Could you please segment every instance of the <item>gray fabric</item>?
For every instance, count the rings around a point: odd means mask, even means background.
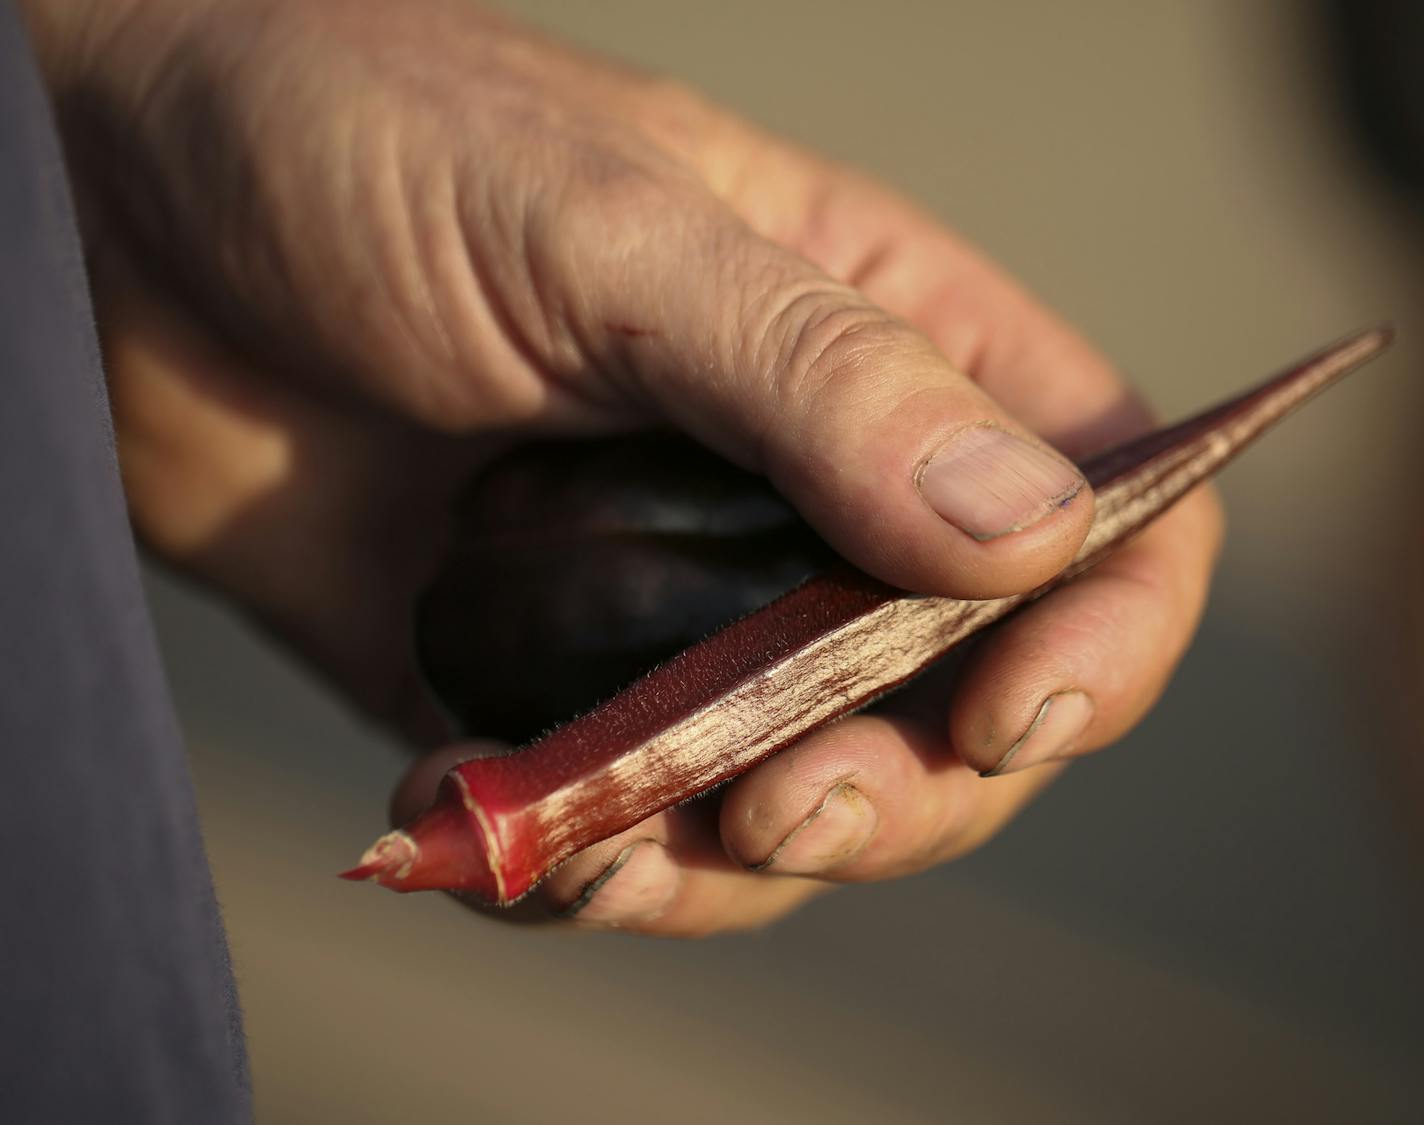
[[[230,966],[197,824],[193,793],[140,586],[133,542],[125,517],[83,268],[57,141],[18,18],[9,0],[0,0],[0,888],[0,1121],[7,1125],[128,1122],[221,1125],[250,1118],[245,1061]]]

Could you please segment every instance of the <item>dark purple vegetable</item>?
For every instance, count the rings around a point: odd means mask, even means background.
[[[419,657],[432,688],[466,732],[522,743],[604,701],[647,670],[791,589],[833,561],[833,554],[762,477],[739,470],[686,439],[666,434],[645,434],[599,441],[527,446],[487,468],[460,502],[457,538],[447,563],[418,606]]]

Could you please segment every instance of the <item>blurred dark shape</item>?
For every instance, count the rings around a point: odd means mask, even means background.
[[[422,667],[444,705],[467,732],[522,743],[594,706],[658,663],[800,583],[832,558],[832,553],[764,478],[736,468],[693,443],[667,434],[648,434],[611,440],[527,446],[491,466],[475,480],[460,504],[457,537],[443,570],[422,598],[418,612],[417,639]]]
[[[1373,169],[1379,173],[1409,210],[1416,225],[1424,219],[1424,4],[1416,0],[1326,0],[1328,42],[1332,51],[1349,132]],[[1419,583],[1417,569],[1406,566],[1393,580],[1402,609],[1404,669],[1396,689],[1399,698],[1409,698],[1424,666],[1424,584]],[[1418,853],[1424,855],[1424,827],[1416,812],[1424,806],[1424,756],[1415,751],[1396,754],[1389,764],[1395,790],[1405,793],[1403,822],[1412,834]],[[1424,550],[1424,526],[1414,523],[1394,552],[1403,559],[1417,559]],[[1417,749],[1424,739],[1424,726],[1416,709],[1405,709],[1401,741]],[[1418,451],[1407,473],[1419,480]]]
[[[1343,107],[1349,118],[1352,135],[1370,161],[1415,210],[1424,209],[1424,5],[1414,0],[1326,0],[1328,42],[1332,47],[1340,81]]]

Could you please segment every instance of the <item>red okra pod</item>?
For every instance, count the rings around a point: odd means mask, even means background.
[[[830,569],[660,665],[600,706],[512,754],[468,760],[446,774],[433,804],[404,828],[381,837],[345,877],[372,880],[397,891],[455,889],[504,906],[518,900],[553,868],[580,850],[736,776],[830,720],[864,707],[923,671],[971,635],[1086,570],[1148,525],[1194,486],[1209,478],[1280,418],[1387,346],[1391,332],[1377,327],[1346,339],[1228,402],[1096,456],[1081,466],[1096,495],[1094,523],[1076,559],[1052,581],[1025,595],[978,601],[911,595],[843,565]]]

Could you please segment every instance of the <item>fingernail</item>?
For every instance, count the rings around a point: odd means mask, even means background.
[[[831,790],[820,806],[788,835],[757,869],[783,874],[808,875],[823,872],[853,857],[868,843],[878,824],[878,816],[873,805],[853,786],[843,783]]]
[[[1043,703],[1030,726],[1005,754],[996,767],[984,772],[982,776],[991,777],[1019,771],[1062,756],[1072,749],[1092,721],[1095,710],[1092,700],[1082,691],[1066,691],[1049,696]]]
[[[615,928],[655,919],[669,907],[677,892],[680,876],[676,863],[661,844],[652,840],[643,840],[627,846],[606,870],[591,882],[577,900],[562,912],[564,917],[577,917],[580,922],[608,928]]]
[[[991,425],[977,425],[960,431],[927,462],[919,475],[919,487],[928,504],[939,516],[982,542],[1026,528],[1073,499],[1086,483],[1073,465],[1050,450]]]

